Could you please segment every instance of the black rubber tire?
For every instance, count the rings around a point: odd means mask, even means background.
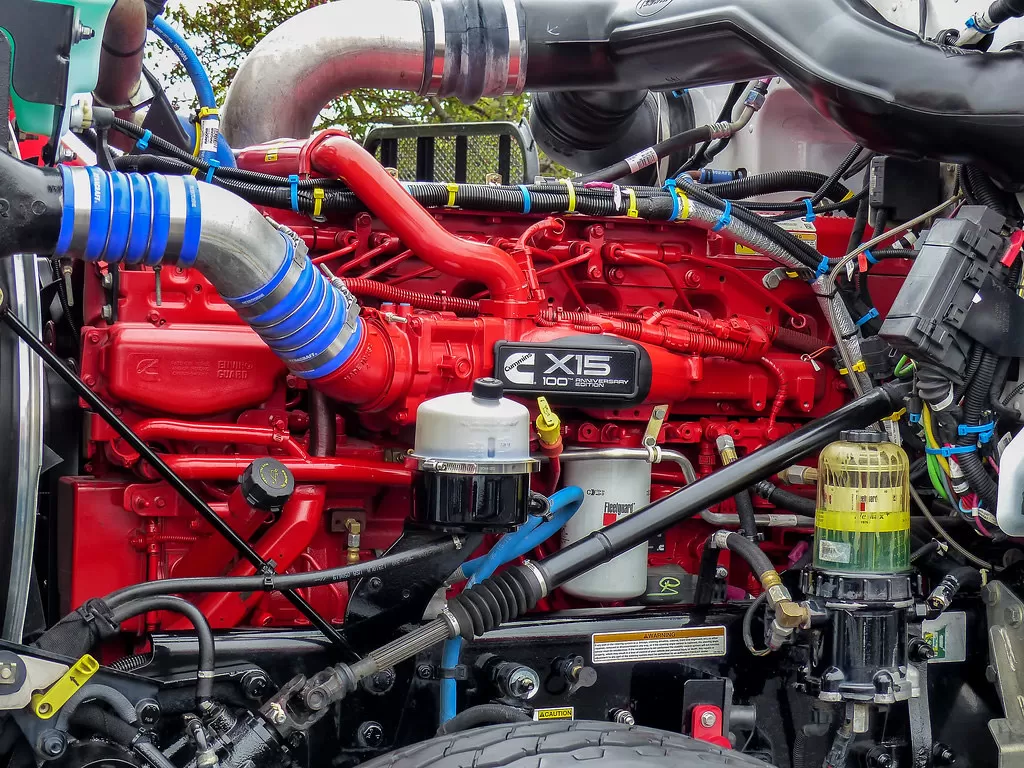
[[[522,724],[489,726],[433,739],[393,752],[363,764],[361,768],[513,768],[580,768],[581,764],[604,768],[765,768],[766,763],[679,734],[655,729],[592,721],[559,721],[548,723],[535,722]]]

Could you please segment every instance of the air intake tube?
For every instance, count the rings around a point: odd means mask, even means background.
[[[864,0],[460,0],[339,0],[306,10],[285,22],[258,44],[239,69],[226,102],[222,127],[233,145],[242,146],[287,136],[305,138],[324,103],[353,87],[383,87],[472,100],[524,91],[632,91],[676,89],[780,75],[820,112],[869,148],[885,153],[927,157],[976,166],[998,179],[1024,182],[1024,154],[1019,152],[1019,137],[1024,125],[1024,92],[1019,87],[1022,57],[1020,52],[976,53],[940,47],[887,22]]]
[[[170,264],[197,268],[298,377],[314,382],[335,373],[355,358],[365,329],[355,300],[340,282],[334,284],[310,262],[303,242],[288,231],[275,226],[248,203],[229,192],[187,176],[125,174],[98,169],[62,166],[57,170],[36,168],[0,152],[0,184],[12,202],[10,215],[0,219],[0,257],[19,252],[49,253],[88,260],[153,266]],[[344,391],[328,393],[344,400]]]

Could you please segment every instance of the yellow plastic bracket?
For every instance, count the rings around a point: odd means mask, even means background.
[[[561,423],[559,418],[553,410],[545,397],[542,396],[537,398],[539,413],[535,423],[536,428],[539,440],[545,445],[550,446],[556,444],[560,436]]]
[[[449,194],[447,205],[450,208],[455,207],[456,201],[456,195],[459,189],[458,185],[453,183],[447,185],[447,187]]]
[[[67,702],[100,668],[99,664],[91,655],[85,654],[74,665],[43,694],[33,694],[31,702],[32,709],[36,716],[44,720],[52,718]]]
[[[637,199],[635,191],[631,188],[626,188],[626,191],[629,197],[629,207],[627,211],[627,216],[631,218],[639,218],[639,212],[637,206]]]
[[[575,187],[569,179],[562,179],[561,181],[566,187],[568,198],[568,206],[567,213],[576,213],[576,208],[577,200]]]

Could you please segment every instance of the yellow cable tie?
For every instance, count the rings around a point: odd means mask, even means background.
[[[99,663],[91,655],[86,654],[77,661],[43,694],[37,693],[33,694],[31,701],[32,710],[39,719],[47,720],[53,717],[67,702],[100,668]]]
[[[577,200],[575,187],[569,179],[561,179],[562,183],[566,186],[568,197],[568,206],[567,213],[576,213],[576,208]]]
[[[198,112],[198,116],[201,121],[203,118],[212,117],[219,117],[219,109],[215,107],[214,108],[206,107],[202,107]]]
[[[321,217],[322,206],[325,195],[325,192],[323,188],[317,187],[313,189],[314,204],[313,217],[317,219]]]
[[[855,195],[853,191],[851,190],[844,196],[840,202],[846,202],[852,199]]]
[[[896,412],[895,412],[888,416],[881,419],[895,422],[898,422],[903,415],[907,413],[907,408],[903,408]]]
[[[455,207],[456,199],[456,194],[459,188],[457,184],[449,183],[447,187],[449,194],[447,205],[450,208]]]
[[[681,203],[679,215],[677,216],[677,220],[688,220],[690,217],[690,201],[687,195],[680,189],[676,187],[676,193]]]
[[[631,218],[638,218],[639,214],[636,202],[637,199],[635,191],[631,188],[626,188],[626,191],[629,197],[629,207],[627,211],[627,216]]]
[[[866,363],[862,360],[853,365],[853,372],[866,372]],[[841,375],[849,375],[849,368],[841,368],[839,371]]]

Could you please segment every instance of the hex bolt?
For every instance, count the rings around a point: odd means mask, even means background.
[[[106,321],[110,321],[113,313],[112,306],[108,304],[104,304],[101,308],[101,318]]]
[[[151,699],[144,699],[138,703],[136,709],[139,717],[143,724],[148,725],[152,725],[158,722],[161,714],[160,708],[157,702]]]
[[[426,680],[430,680],[433,676],[433,672],[430,665],[426,664],[417,665],[416,674],[419,679]]]
[[[701,725],[706,728],[712,728],[717,722],[717,718],[713,711],[706,711],[701,714],[700,719]]]
[[[269,685],[269,680],[264,672],[256,670],[251,670],[242,675],[240,683],[244,693],[249,699],[259,699],[266,691]]]
[[[378,577],[374,576],[375,577],[370,578],[367,584],[368,591],[372,593],[378,592],[382,588],[383,584],[382,580]]]
[[[1019,626],[1024,620],[1024,613],[1019,606],[1013,606],[1006,609],[1005,614],[1005,619],[1008,625],[1012,627]]]
[[[279,703],[274,702],[269,709],[267,715],[269,720],[276,725],[281,725],[287,720],[287,714]]]
[[[60,757],[66,749],[67,743],[65,736],[60,731],[52,730],[47,730],[40,736],[39,743],[40,752],[52,758]]]
[[[378,747],[382,745],[384,740],[384,733],[381,724],[375,721],[367,721],[362,724],[359,729],[359,739],[368,747]]]
[[[983,588],[982,593],[982,598],[985,603],[989,605],[992,605],[999,601],[1000,595],[999,585],[994,583],[990,583]]]

